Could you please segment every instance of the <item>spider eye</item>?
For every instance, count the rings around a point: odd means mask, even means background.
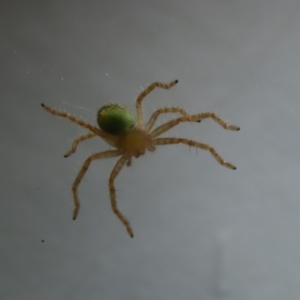
[[[134,128],[136,124],[136,120],[134,116],[127,107],[119,104],[109,104],[111,105],[106,105],[101,108],[98,112],[97,117],[97,121],[100,128],[105,132],[114,135],[125,133],[129,131]]]

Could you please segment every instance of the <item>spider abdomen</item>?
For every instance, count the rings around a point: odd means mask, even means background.
[[[135,127],[136,121],[135,117],[130,110],[126,107],[122,105],[118,104],[110,104],[106,105],[99,109],[97,116],[97,121],[99,126],[103,131],[112,135],[117,135],[128,132]]]

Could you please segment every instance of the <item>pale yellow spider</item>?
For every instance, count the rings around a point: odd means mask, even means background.
[[[116,149],[101,152],[91,155],[86,159],[73,184],[72,189],[75,207],[73,214],[73,220],[75,220],[78,214],[80,206],[77,189],[91,162],[98,159],[121,156],[114,167],[110,175],[109,182],[109,190],[112,209],[116,215],[125,226],[130,237],[133,237],[133,231],[128,220],[125,217],[118,209],[114,184],[115,179],[125,163],[130,167],[132,157],[138,157],[148,151],[154,151],[156,145],[183,144],[209,151],[216,160],[222,165],[231,169],[236,169],[236,167],[222,158],[212,146],[184,138],[157,138],[163,133],[182,122],[199,122],[203,119],[207,118],[211,118],[225,129],[238,131],[239,127],[233,125],[229,125],[214,113],[210,112],[195,114],[189,114],[181,108],[177,107],[167,107],[161,108],[154,112],[146,125],[143,121],[143,114],[141,102],[150,92],[156,88],[169,89],[178,83],[178,79],[167,84],[159,82],[154,82],[143,91],[138,97],[136,101],[137,119],[134,116],[125,106],[118,104],[112,104],[104,106],[98,111],[97,120],[100,129],[85,122],[68,113],[55,110],[41,103],[43,108],[51,114],[63,117],[87,129],[88,133],[75,139],[70,150],[63,157],[67,157],[75,152],[78,144],[83,141],[96,136],[100,137]],[[180,113],[181,117],[172,120],[152,130],[154,124],[158,117],[161,113]]]

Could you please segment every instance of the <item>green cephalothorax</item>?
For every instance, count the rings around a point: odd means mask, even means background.
[[[117,135],[128,132],[134,128],[136,124],[136,120],[135,117],[130,110],[126,107],[122,105],[118,104],[110,104],[102,107],[98,112],[97,117],[97,121],[99,126],[103,131],[112,135]]]

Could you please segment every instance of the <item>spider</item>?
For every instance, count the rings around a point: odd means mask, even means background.
[[[158,137],[181,122],[199,122],[203,119],[210,118],[220,125],[224,129],[237,131],[241,128],[228,124],[213,112],[207,112],[195,114],[189,114],[183,109],[179,107],[164,107],[159,109],[154,112],[147,123],[144,123],[142,105],[142,100],[152,91],[156,88],[160,88],[168,90],[178,83],[178,79],[169,83],[154,82],[141,92],[136,101],[137,119],[127,107],[119,104],[112,104],[106,105],[99,109],[97,116],[97,122],[100,128],[93,126],[74,116],[68,113],[52,109],[44,104],[40,104],[45,110],[51,114],[63,117],[87,129],[89,132],[79,137],[74,140],[71,148],[63,157],[68,157],[75,152],[79,143],[91,138],[98,136],[116,149],[96,153],[88,157],[81,168],[72,186],[72,190],[74,203],[73,220],[75,220],[78,214],[80,206],[77,189],[82,179],[89,167],[92,161],[107,158],[120,156],[120,157],[111,172],[109,179],[109,191],[112,209],[115,214],[124,225],[130,237],[133,237],[133,231],[129,222],[126,218],[119,210],[117,206],[114,182],[117,176],[125,164],[130,167],[132,157],[138,157],[145,154],[146,150],[153,152],[156,146],[163,145],[178,144],[182,144],[209,151],[216,160],[222,165],[230,169],[237,169],[234,165],[224,160],[212,146],[184,138],[166,137]],[[166,123],[152,130],[153,126],[159,115],[165,113],[179,113],[181,116]]]

